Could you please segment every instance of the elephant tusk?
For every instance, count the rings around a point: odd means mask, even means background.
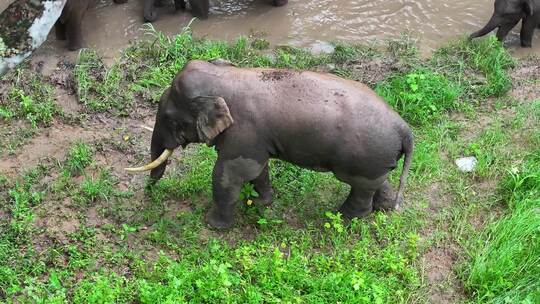
[[[144,125],[140,125],[139,127],[149,131],[152,132],[153,132],[153,128],[151,128],[149,127]]]
[[[167,149],[165,149],[163,153],[155,160],[149,164],[146,165],[141,167],[133,168],[125,168],[126,171],[131,172],[141,172],[148,171],[154,169],[162,164],[170,157],[173,152],[173,150]]]

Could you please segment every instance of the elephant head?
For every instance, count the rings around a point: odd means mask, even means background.
[[[500,41],[503,41],[512,28],[523,18],[533,15],[535,10],[535,4],[534,0],[496,0],[494,6],[494,12],[491,18],[485,26],[480,30],[470,35],[470,38],[474,38],[484,36],[496,28],[498,28],[497,37]]]
[[[198,96],[194,98],[187,98],[178,93],[173,89],[169,88],[161,97],[157,114],[151,142],[151,157],[152,163],[142,167],[136,168],[127,168],[126,170],[133,172],[151,171],[150,175],[153,182],[159,180],[164,174],[166,167],[166,160],[172,153],[172,151],[180,146],[185,147],[190,143],[205,143],[210,144],[217,136],[234,123],[225,100],[221,97],[213,96]]]

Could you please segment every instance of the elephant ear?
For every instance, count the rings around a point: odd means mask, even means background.
[[[225,101],[222,97],[208,96],[201,96],[193,99],[192,103],[195,113],[197,113],[196,124],[199,141],[208,143],[234,123],[234,121],[231,115],[228,107]]]
[[[534,13],[535,8],[533,0],[524,0],[523,3],[524,1],[523,5],[525,13],[529,16],[532,16]]]

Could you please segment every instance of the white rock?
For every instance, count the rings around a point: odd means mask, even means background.
[[[311,44],[310,50],[312,53],[317,55],[322,54],[330,54],[334,52],[335,48],[331,43],[326,42],[318,40],[317,41]]]
[[[468,157],[460,158],[455,160],[455,163],[458,167],[460,171],[465,172],[472,172],[475,168],[477,164],[477,160],[475,157],[471,156],[472,157]]]

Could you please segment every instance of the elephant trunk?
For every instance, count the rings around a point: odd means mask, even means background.
[[[158,128],[155,128],[153,134],[151,144],[151,160],[154,161],[160,157],[166,150],[162,142],[161,137],[158,133]],[[150,173],[151,180],[154,182],[158,181],[163,175],[165,171],[167,165],[167,161],[165,161],[155,168],[152,169]]]
[[[500,21],[498,16],[494,14],[486,25],[480,30],[471,34],[470,37],[471,39],[483,36],[489,33],[495,29],[496,28],[500,26]]]
[[[154,22],[157,18],[157,13],[155,10],[154,3],[155,5],[155,0],[145,0],[144,5],[144,17],[147,22]]]

